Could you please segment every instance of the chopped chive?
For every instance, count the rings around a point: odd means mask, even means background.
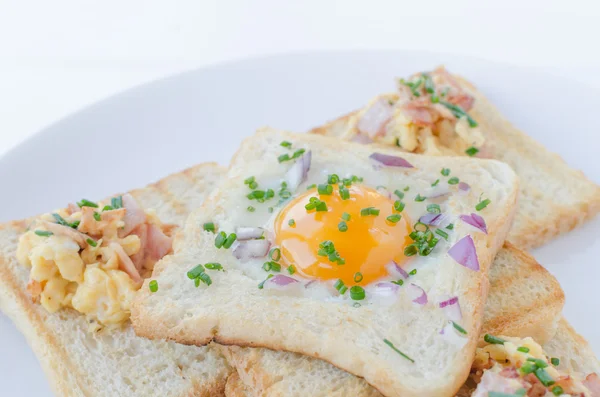
[[[215,224],[212,222],[206,222],[208,223],[204,223],[203,228],[205,231],[209,231],[214,233],[215,231]]]
[[[480,150],[474,147],[469,147],[471,148],[466,149],[465,153],[469,156],[472,156],[476,155],[479,151]]]
[[[292,227],[296,226],[294,225],[296,224],[294,219],[290,219],[288,222],[288,225]]]
[[[459,332],[465,335],[467,335],[467,331],[458,324],[456,322],[452,321],[453,327]]]
[[[293,265],[291,265],[287,267],[287,270],[290,275],[293,275],[296,271],[295,266]]]
[[[405,204],[399,200],[396,200],[394,203],[394,210],[396,210],[398,212],[402,212],[404,210],[405,206]]]
[[[524,363],[523,363],[519,370],[524,375],[534,372],[538,367],[534,363],[527,361]]]
[[[453,230],[454,226],[454,224],[452,223],[448,225],[447,224],[446,229],[451,230]]]
[[[437,179],[433,184],[432,182],[431,186],[434,187],[440,182],[440,179]]]
[[[312,189],[316,187],[316,184],[312,184],[308,186],[307,185],[307,190],[308,190]]]
[[[451,185],[455,185],[459,183],[460,182],[459,178],[455,177],[452,177],[448,180],[448,184]]]
[[[151,280],[149,283],[149,290],[153,293],[158,291],[158,284],[157,280]]]
[[[317,186],[317,190],[320,195],[331,195],[333,192],[333,187],[332,185],[324,184],[320,184]]]
[[[262,281],[262,282],[258,284],[258,288],[261,289],[263,289],[265,282],[271,278],[275,276],[273,274],[269,274],[266,279]]]
[[[278,155],[278,160],[280,163],[286,161],[290,160],[290,158],[289,154],[283,154],[279,156]]]
[[[334,285],[334,288],[341,294],[339,295],[344,295],[345,293],[348,289],[345,285],[343,281],[340,279],[338,279]]]
[[[435,87],[432,79],[430,75],[426,73],[423,73],[422,75],[424,79],[424,83],[425,91],[430,94],[434,94],[435,92]]]
[[[349,213],[345,212],[341,216],[344,221],[350,221],[351,217]]]
[[[248,212],[255,212],[255,207],[251,206],[248,206],[247,209]]]
[[[98,204],[95,203],[86,199],[83,199],[78,202],[77,201],[77,205],[81,208],[84,207],[89,207],[98,208]]]
[[[39,230],[35,230],[34,233],[39,236],[46,237],[52,236],[54,234],[50,231]]]
[[[274,261],[279,261],[281,257],[281,250],[278,248],[274,248],[269,251],[269,258],[273,260]]]
[[[402,147],[400,140],[399,136],[398,138],[397,136],[395,139],[395,145],[398,147]]]
[[[213,270],[223,270],[223,266],[219,263],[207,263],[204,265],[206,269]]]
[[[422,202],[427,198],[423,196],[422,196],[419,194],[417,194],[416,198],[415,196],[415,201],[418,202]]]
[[[342,199],[343,200],[347,200],[350,198],[350,194],[349,189],[348,189],[345,187],[340,187],[339,192],[340,196]]]
[[[410,187],[408,186],[407,186],[402,190],[405,192],[409,191]]]
[[[428,213],[439,214],[441,213],[441,209],[439,205],[437,204],[430,204],[428,205],[427,206],[427,211]]]
[[[93,216],[95,220],[99,222],[100,220],[101,222],[101,217],[100,213],[96,212],[94,212]]]
[[[448,233],[447,233],[444,231],[440,229],[438,229],[434,232],[444,238],[446,240],[448,240]]]
[[[216,248],[222,248],[227,238],[227,234],[224,232],[222,231],[216,235],[215,240],[215,244]]]
[[[413,244],[406,246],[404,250],[404,255],[410,257],[410,256],[414,256],[418,251],[417,247]]]
[[[356,283],[360,283],[363,279],[363,277],[362,273],[358,272],[356,272],[354,276],[354,280]]]
[[[53,213],[52,216],[54,217],[58,224],[76,229],[80,223],[80,221],[75,221],[72,223],[67,222],[63,217],[56,213]]]
[[[407,355],[405,354],[397,348],[396,348],[392,342],[387,339],[383,339],[384,343],[394,350],[395,352],[399,354],[406,359],[414,363],[415,361]]]
[[[118,197],[113,197],[111,200],[111,205],[114,209],[118,209],[123,208],[123,203],[122,196],[116,196]]]
[[[346,222],[342,220],[338,225],[338,230],[341,232],[346,232],[348,229],[347,223]]]
[[[89,245],[93,247],[97,247],[97,242],[90,238],[87,238],[86,241],[88,244]]]
[[[485,334],[484,339],[485,342],[491,344],[497,344],[504,345],[505,341],[505,340],[502,339],[489,334]]]
[[[395,224],[400,221],[401,217],[401,215],[397,214],[392,214],[386,218],[386,220],[394,224]]]
[[[485,199],[477,204],[475,208],[476,208],[477,211],[480,211],[488,206],[491,202],[491,200],[489,199]]]
[[[102,210],[103,212],[106,211],[110,211],[115,209],[110,205],[105,205]]]
[[[390,281],[394,284],[401,286],[405,283],[404,282],[402,279],[400,279],[396,281]]]
[[[525,353],[527,353],[531,350],[527,347],[523,346],[517,348],[517,351]]]
[[[417,269],[414,269],[410,271],[409,274],[411,276],[413,276],[417,274]]]
[[[560,365],[560,359],[555,357],[553,357],[552,359],[551,357],[551,362],[553,366],[557,366]]]
[[[265,199],[269,199],[273,197],[274,197],[274,190],[272,189],[268,189],[265,193]]]
[[[205,269],[203,265],[199,264],[187,272],[187,277],[190,279],[195,279],[199,277],[199,275],[205,272]]]
[[[453,113],[455,117],[459,118],[466,117],[469,125],[471,128],[475,127],[479,124],[460,107],[454,104],[444,101],[438,101],[447,108]]]
[[[263,264],[263,269],[268,272],[271,271],[276,272],[280,272],[281,270],[281,266],[279,263],[272,261],[268,261]]]
[[[282,141],[280,144],[280,146],[288,148],[291,148],[292,147],[292,143],[288,141]]]
[[[365,291],[362,287],[358,286],[354,286],[350,288],[350,295],[352,300],[361,300],[365,299]]]
[[[444,176],[448,176],[450,173],[450,169],[448,168],[444,168],[441,170],[441,174]]]
[[[540,381],[544,386],[548,387],[554,384],[555,383],[554,379],[550,376],[546,370],[542,368],[539,368],[534,371],[535,376],[540,380]]]
[[[320,201],[316,206],[316,211],[319,212],[326,212],[328,208],[325,202],[324,201]]]
[[[548,365],[546,361],[544,360],[532,357],[528,357],[527,360],[527,361],[535,363],[535,365],[539,368],[544,368],[548,367]]]
[[[375,216],[379,215],[380,211],[380,210],[373,207],[367,207],[362,209],[361,210],[360,215],[363,216]]]
[[[404,197],[404,193],[399,190],[395,190],[394,193],[399,199],[403,199]]]
[[[248,199],[253,200],[263,200],[264,202],[265,193],[266,195],[265,191],[259,190],[254,190],[246,196]]]
[[[229,234],[223,243],[223,248],[228,249],[229,249],[236,240],[237,239],[237,235],[234,233],[230,233],[232,234]]]
[[[565,393],[562,387],[558,385],[557,385],[552,388],[552,392],[555,396],[559,396]]]
[[[329,175],[328,176],[328,184],[335,184],[339,182],[339,176],[336,174],[331,174]]]

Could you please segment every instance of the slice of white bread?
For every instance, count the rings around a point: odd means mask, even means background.
[[[468,112],[479,124],[485,139],[485,152],[489,157],[505,162],[511,166],[520,178],[520,191],[518,211],[508,238],[512,243],[524,249],[540,246],[552,238],[570,230],[596,215],[600,209],[600,187],[586,178],[581,171],[572,169],[556,154],[549,151],[539,143],[512,125],[486,97],[472,84],[463,78],[454,76],[461,86],[475,97],[474,107]],[[357,133],[357,126],[360,110],[341,117],[322,126],[315,128],[310,132],[346,140],[353,139]],[[392,97],[393,94],[386,94],[382,97]]]
[[[363,378],[387,395],[444,395],[455,392],[466,378],[479,334],[488,287],[487,271],[509,228],[516,199],[517,179],[510,167],[497,161],[452,157],[431,157],[409,154],[402,155],[414,168],[374,167],[369,158],[373,153],[372,148],[311,135],[299,135],[265,129],[245,141],[232,162],[227,178],[199,210],[191,215],[175,244],[175,253],[157,264],[153,276],[161,286],[158,292],[152,294],[143,286],[132,308],[132,321],[138,334],[152,338],[169,338],[181,343],[202,345],[214,340],[221,343],[248,346],[261,346],[319,357]],[[284,150],[281,141],[291,141],[294,148],[312,150],[312,163],[306,185],[324,179],[324,172],[359,175],[368,180],[390,180],[410,186],[414,196],[424,186],[428,187],[444,167],[450,167],[473,191],[467,195],[450,195],[448,206],[460,213],[475,208],[483,191],[495,203],[482,213],[486,218],[489,234],[475,233],[459,222],[455,223],[454,233],[448,242],[450,246],[467,234],[473,239],[481,267],[481,271],[473,271],[457,264],[440,249],[435,257],[435,281],[428,291],[434,297],[442,292],[459,297],[463,311],[462,325],[466,331],[465,345],[458,346],[444,340],[438,333],[447,320],[436,304],[417,306],[407,299],[398,299],[389,307],[375,304],[358,310],[350,304],[329,302],[307,296],[273,295],[256,287],[267,276],[259,267],[249,269],[233,256],[231,250],[218,250],[215,246],[215,235],[202,229],[204,223],[213,221],[228,234],[240,226],[264,226],[256,217],[257,223],[241,224],[256,216],[246,212],[248,191],[243,180],[252,174],[261,185],[271,176],[277,186],[291,164],[279,164],[278,158]],[[186,274],[197,263],[219,262],[226,268],[224,272],[211,271],[212,285],[196,288]],[[388,337],[394,340],[397,348],[415,360],[406,359],[384,343]],[[428,273],[426,269],[414,276],[414,283],[425,281]],[[265,205],[263,218],[268,217]]]
[[[230,347],[224,347],[228,360],[236,369],[227,380],[225,391],[225,397],[265,397],[326,396],[381,397],[380,393],[361,379],[340,370],[325,362],[297,354],[276,352],[265,349]],[[560,358],[559,369],[582,374],[600,373],[600,365],[587,341],[574,331],[564,318],[559,321],[556,335],[543,347],[548,356]],[[470,397],[476,385],[469,380],[457,393],[457,397]]]
[[[481,334],[489,333],[495,335],[517,336],[521,337],[530,336],[540,343],[549,342],[556,331],[564,302],[564,295],[557,280],[531,256],[506,243],[496,257],[489,274],[491,287],[484,313],[484,322]],[[235,346],[222,347],[229,362],[238,371],[228,381],[226,396],[300,396],[304,395],[317,396],[346,396],[365,397],[381,395],[364,380],[338,369],[326,362],[303,355],[260,348],[242,348]],[[558,335],[552,339],[552,343],[565,344],[559,337],[560,332],[564,333],[565,326],[561,320],[561,327]]]
[[[72,310],[62,310],[54,314],[49,313],[38,304],[33,303],[26,289],[30,270],[16,262],[15,254],[19,236],[26,228],[30,221],[17,221],[0,226],[0,308],[16,325],[25,336],[40,362],[55,394],[65,396],[210,396],[222,395],[230,369],[222,355],[212,346],[201,347],[180,345],[172,342],[158,340],[152,341],[135,335],[129,322],[123,329],[109,332],[89,333],[86,317]],[[130,192],[145,209],[154,208],[163,222],[181,225],[191,210],[197,208],[223,175],[224,170],[216,164],[202,164],[172,175],[152,185]]]

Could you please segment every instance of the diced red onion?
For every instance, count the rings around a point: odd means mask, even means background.
[[[389,282],[381,282],[375,285],[375,292],[387,295],[396,294],[399,288],[399,285]]]
[[[258,239],[254,240],[250,240],[235,242],[237,243],[233,251],[233,255],[238,259],[243,260],[247,260],[251,258],[258,258],[265,257],[269,251],[270,245],[269,241],[265,239]]]
[[[406,280],[409,276],[409,275],[405,270],[394,261],[393,260],[385,266],[389,274],[401,277]]]
[[[378,186],[376,190],[385,197],[390,198],[392,197],[390,191],[386,188],[382,186]]]
[[[353,137],[351,141],[356,143],[363,144],[369,144],[374,142],[370,137],[364,134],[358,133]]]
[[[441,223],[444,218],[442,214],[427,213],[419,218],[419,222],[420,222],[426,225],[437,226]]]
[[[360,132],[372,138],[382,133],[385,126],[393,116],[393,108],[389,101],[384,98],[380,98],[368,108],[358,121],[357,128]]]
[[[306,180],[311,164],[312,154],[310,150],[308,150],[298,159],[296,161],[288,171],[286,174],[285,179],[288,183],[288,187],[291,191],[295,191],[300,184]]]
[[[471,213],[470,215],[460,215],[459,218],[464,222],[476,228],[486,234],[487,234],[487,227],[484,218],[479,215],[475,213]]]
[[[475,271],[479,271],[480,267],[475,245],[471,236],[467,235],[457,242],[454,246],[449,249],[448,253],[457,263],[470,269]]]
[[[412,283],[407,286],[407,292],[412,302],[422,305],[427,304],[428,300],[426,292],[419,286],[415,284]]]
[[[290,284],[294,284],[299,282],[299,281],[291,277],[284,275],[279,274],[267,280],[267,283],[276,284],[274,285],[282,286],[286,286]]]
[[[459,323],[462,318],[462,314],[459,303],[458,297],[453,297],[443,301],[439,303],[439,307],[444,311],[444,313],[450,320]]]
[[[458,187],[459,190],[464,191],[466,192],[470,190],[470,185],[464,182],[459,182]]]
[[[414,168],[412,164],[411,164],[406,160],[400,157],[375,152],[368,157],[376,162],[385,166],[392,167]]]
[[[257,239],[261,237],[265,231],[261,228],[257,227],[238,227],[236,230],[236,234],[238,242],[239,241],[243,241],[253,239]]]

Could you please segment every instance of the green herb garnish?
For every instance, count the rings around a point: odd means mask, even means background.
[[[46,237],[52,236],[54,234],[50,231],[39,230],[35,230],[34,233],[39,236]]]
[[[395,352],[399,354],[406,359],[414,363],[415,361],[407,355],[405,354],[397,348],[396,348],[392,342],[387,339],[383,339],[384,343],[394,350]]]
[[[404,210],[405,206],[405,204],[399,200],[396,200],[394,203],[394,210],[396,210],[398,212],[402,212]]]
[[[557,385],[552,388],[552,392],[555,396],[559,396],[565,393],[562,387],[558,385]]]
[[[459,178],[455,177],[451,177],[448,181],[448,184],[451,185],[455,185],[459,183]]]
[[[448,240],[448,233],[447,233],[444,231],[440,229],[438,229],[434,232],[437,234],[442,237],[446,240]]]
[[[380,212],[380,210],[375,208],[376,207],[367,207],[362,209],[361,208],[360,215],[363,216],[378,216]]]
[[[439,214],[441,213],[441,209],[439,205],[437,204],[430,204],[428,205],[427,206],[427,211],[428,213]]]
[[[392,214],[385,219],[393,224],[395,224],[400,221],[401,217],[401,215],[397,214]]]
[[[90,238],[87,238],[86,241],[88,244],[89,245],[93,247],[97,247],[97,242]]]
[[[354,286],[350,288],[350,295],[352,300],[361,300],[365,299],[365,291],[362,287],[358,286]]]
[[[525,353],[527,353],[531,350],[527,347],[523,346],[517,348],[517,351]]]
[[[293,275],[296,271],[295,266],[293,265],[291,265],[287,267],[287,270],[290,275]]]
[[[291,160],[295,159],[299,157],[303,154],[305,153],[305,149],[299,149],[295,151],[291,157],[289,154],[285,154],[281,155],[278,157],[278,161],[281,163],[282,162]]]
[[[422,202],[427,198],[423,196],[422,196],[419,194],[417,194],[416,198],[415,196],[415,201],[418,202]]]
[[[346,232],[348,229],[347,223],[343,220],[339,222],[338,226],[338,230],[341,232]]]
[[[475,147],[469,147],[469,148],[465,150],[465,152],[467,155],[472,157],[472,156],[476,155],[479,151],[480,150]]]
[[[288,225],[292,227],[296,226],[294,225],[296,224],[294,219],[290,219],[288,222]]]
[[[113,197],[111,200],[111,205],[113,208],[114,209],[118,209],[123,208],[123,203],[122,196],[116,196],[118,197]]]
[[[431,186],[434,187],[440,182],[440,179],[437,179],[433,184],[432,182]]]
[[[208,263],[204,265],[206,269],[213,270],[218,270],[216,271],[223,270],[223,266],[219,263]]]
[[[96,221],[100,222],[101,221],[101,217],[100,213],[96,212],[93,213],[93,217]]]
[[[334,285],[334,288],[341,294],[339,295],[344,295],[345,293],[348,289],[345,285],[343,281],[340,279],[338,279]]]
[[[467,335],[467,331],[459,325],[456,322],[452,321],[453,326],[456,330],[462,334]]]
[[[273,274],[269,274],[266,279],[262,281],[262,282],[258,284],[258,288],[261,289],[263,289],[265,282],[271,278],[275,276]]]
[[[281,257],[281,250],[278,248],[272,248],[269,252],[268,257],[274,261],[279,261]]]
[[[265,270],[267,272],[271,271],[276,272],[280,272],[281,270],[281,266],[279,263],[272,261],[268,261],[263,264],[263,270]]]
[[[354,280],[356,283],[360,283],[363,279],[363,277],[362,273],[358,272],[356,272],[354,276]]]
[[[502,339],[489,334],[485,334],[484,339],[485,342],[491,344],[497,344],[504,345],[505,341],[505,340]]]
[[[149,283],[149,290],[153,293],[158,291],[158,284],[157,280],[151,280]]]
[[[95,203],[86,199],[83,199],[76,203],[81,208],[85,207],[89,207],[98,208],[98,204]]]
[[[491,200],[490,199],[486,199],[484,200],[479,202],[475,207],[477,211],[480,211],[488,206],[491,202]]]
[[[405,194],[401,191],[399,190],[395,190],[394,193],[399,199],[403,199]]]
[[[349,213],[345,212],[341,216],[344,221],[350,221],[351,217]]]
[[[441,174],[444,176],[449,176],[450,172],[450,169],[448,168],[444,168],[441,170]]]
[[[320,256],[327,256],[330,261],[339,265],[345,265],[345,260],[339,256],[339,254],[336,250],[333,243],[329,239],[319,244],[319,249],[317,253]]]
[[[466,117],[469,125],[471,128],[475,127],[479,124],[460,107],[454,104],[448,103],[450,102],[442,101],[440,100],[439,102],[451,111],[455,117],[459,118]]]
[[[317,190],[320,195],[331,195],[333,192],[333,186],[328,184],[320,184],[317,186]]]
[[[203,224],[203,228],[205,231],[209,231],[214,233],[216,229],[215,226],[216,225],[212,222],[208,222]]]
[[[292,147],[292,143],[288,141],[282,141],[280,144],[280,146],[288,148],[291,148]]]
[[[550,376],[546,370],[542,368],[539,368],[534,371],[535,376],[540,380],[540,381],[544,386],[548,387],[554,384],[555,383],[554,379]]]
[[[550,358],[552,359],[550,360],[553,366],[559,366],[560,364],[560,359],[555,357],[552,357],[554,358]]]

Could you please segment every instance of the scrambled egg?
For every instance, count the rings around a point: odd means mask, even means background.
[[[110,326],[120,324],[129,319],[131,303],[141,284],[140,272],[152,266],[157,258],[147,259],[141,245],[149,245],[147,228],[160,225],[156,217],[150,216],[133,204],[133,198],[129,197],[130,213],[137,213],[136,223],[139,227],[135,230],[128,229],[128,235],[124,235],[126,212],[123,208],[118,209],[86,206],[44,215],[25,233],[20,236],[16,257],[20,263],[31,268],[28,290],[34,299],[50,312],[55,312],[63,308],[72,308],[85,315],[95,323]],[[162,235],[169,243],[169,247],[162,247],[160,254],[166,253],[170,248],[170,238]]]

